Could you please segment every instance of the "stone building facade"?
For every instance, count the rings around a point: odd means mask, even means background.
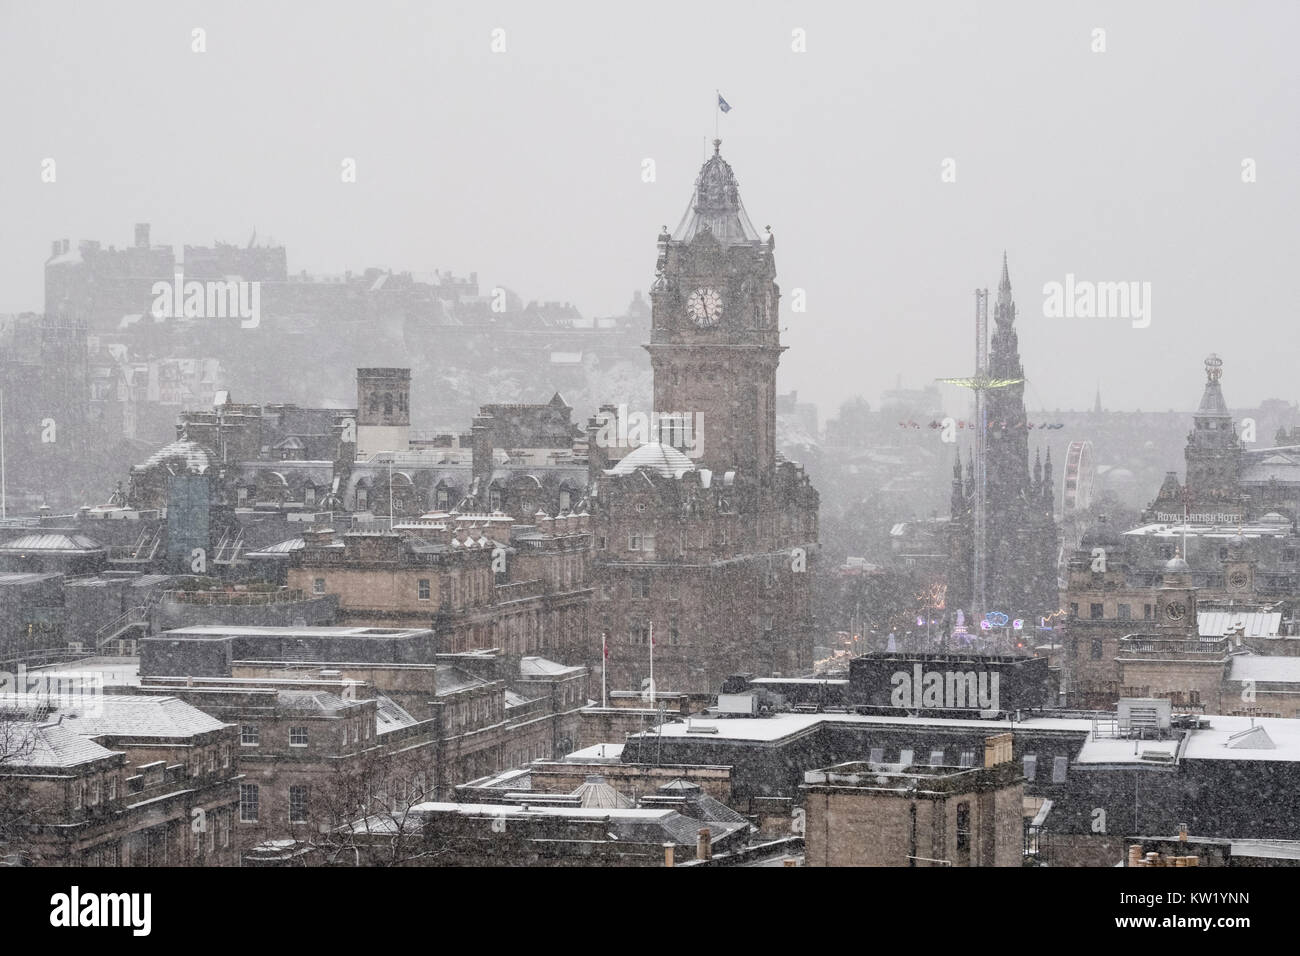
[[[639,411],[649,433],[639,443],[624,408],[606,407],[587,429],[591,485],[586,506],[592,515],[595,574],[601,592],[586,663],[596,672],[601,663],[602,638],[612,688],[650,691],[650,657],[654,654],[654,690],[708,694],[730,673],[792,674],[810,670],[813,626],[809,584],[816,560],[818,496],[803,469],[775,451],[775,375],[781,352],[773,234],[760,238],[745,213],[734,174],[715,141],[715,153],[700,170],[686,214],[675,233],[661,232],[652,300],[651,362],[654,375],[654,409]]]

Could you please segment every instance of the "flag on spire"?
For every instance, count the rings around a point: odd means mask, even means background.
[[[722,113],[726,113],[730,111],[732,107],[730,105],[722,96],[719,91],[717,96],[718,106]]]

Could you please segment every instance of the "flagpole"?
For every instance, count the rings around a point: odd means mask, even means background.
[[[7,519],[7,490],[5,480],[4,435],[4,390],[0,387],[0,518]]]
[[[652,620],[649,625],[650,647],[650,702],[653,708],[655,704],[655,689],[653,665],[654,653],[654,645],[653,622]]]
[[[714,113],[715,115],[715,139],[719,139],[719,126],[721,109],[720,108],[720,90],[715,89]]]

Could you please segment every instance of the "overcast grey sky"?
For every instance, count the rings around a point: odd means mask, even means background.
[[[652,277],[658,227],[677,224],[712,131],[715,87],[734,107],[722,120],[723,155],[733,163],[753,223],[775,229],[786,344],[779,385],[821,404],[823,416],[854,392],[875,400],[899,376],[910,387],[971,370],[973,288],[996,287],[1003,247],[1009,251],[1031,407],[1089,407],[1099,380],[1107,408],[1185,408],[1196,401],[1206,352],[1223,355],[1225,397],[1239,407],[1270,397],[1297,400],[1297,322],[1293,277],[1297,266],[1300,5],[1288,0],[1235,3],[990,3],[548,2],[441,4],[409,2],[15,3],[0,4],[0,212],[0,311],[39,310],[49,241],[60,236],[128,246],[134,221],[152,222],[154,243],[246,242],[253,229],[288,246],[290,271],[335,272],[375,265],[410,271],[478,271],[482,285],[507,284],[527,299],[569,299],[586,314],[616,314]],[[1137,329],[1126,319],[1044,318],[1042,285],[1070,274],[1086,280],[1151,282],[1151,326]],[[357,159],[357,183],[340,183],[342,158]],[[207,53],[191,53],[192,28],[206,29]],[[806,289],[808,311],[789,313],[793,289]],[[43,158],[57,160],[57,183],[40,182]],[[491,53],[492,29],[505,29],[506,53]],[[941,162],[956,160],[956,182],[941,182]],[[642,182],[642,159],[656,160],[656,182]],[[1244,158],[1257,163],[1257,182],[1242,183]],[[791,50],[794,29],[806,30],[806,53]],[[1092,52],[1094,28],[1105,29],[1105,53]]]

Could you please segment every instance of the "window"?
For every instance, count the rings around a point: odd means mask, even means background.
[[[655,549],[655,533],[647,533],[642,536],[642,551],[653,552]]]
[[[597,538],[597,550],[607,550],[607,535],[599,535]]]
[[[258,725],[243,725],[241,728],[241,746],[258,746],[260,743],[260,731]]]
[[[1052,783],[1063,783],[1066,781],[1068,765],[1068,758],[1064,756],[1058,756],[1053,759]]]
[[[289,787],[289,819],[291,823],[303,823],[307,821],[308,807],[308,787],[295,785]]]
[[[304,488],[304,503],[308,506],[314,506],[316,501],[316,495],[315,488],[309,485]]]
[[[1099,603],[1090,603],[1090,615],[1091,619],[1102,619],[1104,616],[1103,604]]]
[[[910,749],[903,749],[900,753],[900,758],[899,763],[905,768],[913,763],[914,750]]]
[[[430,579],[419,579],[417,583],[417,596],[419,601],[426,601],[430,600],[431,594],[431,584]]]
[[[90,791],[88,805],[94,806],[99,804],[101,797],[101,780],[97,777],[90,783]]]
[[[207,769],[209,773],[214,773],[217,768],[217,750],[214,746],[207,749]]]
[[[1293,548],[1284,548],[1282,550],[1281,561],[1291,563],[1296,561],[1297,549]]]
[[[1127,621],[1131,619],[1131,605],[1127,604],[1118,604],[1118,619]]]
[[[221,760],[223,768],[229,768],[230,766],[231,748],[229,743],[223,743],[221,746]]]
[[[259,814],[259,786],[255,784],[240,784],[240,821],[248,823],[257,823]]]
[[[1075,602],[1071,602],[1069,606],[1070,610],[1070,618],[1077,618],[1079,609],[1079,605]]]
[[[1149,603],[1144,604],[1144,619],[1151,619],[1152,617],[1153,606]]]
[[[940,767],[944,765],[945,753],[943,750],[935,750],[930,752],[929,762],[929,766],[934,767]]]
[[[220,831],[220,840],[222,848],[228,848],[230,845],[230,838],[231,824],[229,812],[225,810],[220,810],[217,816],[217,824]]]
[[[649,577],[639,579],[635,582],[636,596],[643,598],[649,598],[651,595],[651,585]]]
[[[366,510],[368,506],[368,491],[364,488],[358,488],[356,491],[356,509],[360,511]]]
[[[956,811],[956,849],[960,852],[970,852],[970,836],[971,832],[970,821],[970,804],[968,800],[958,803]]]
[[[637,551],[641,550],[641,537],[640,533],[635,532],[629,533],[628,540],[628,551]]]
[[[111,774],[108,779],[108,799],[111,801],[118,799],[118,778],[116,774]]]
[[[971,750],[966,750],[961,752],[960,757],[959,766],[965,768],[973,768],[975,765],[975,751]]]
[[[569,510],[571,503],[571,497],[570,492],[567,490],[561,490],[559,494],[559,508],[561,511],[565,511]]]
[[[289,742],[291,747],[306,747],[308,744],[308,728],[304,727],[291,727],[289,731]]]
[[[883,747],[875,747],[870,749],[869,762],[875,764],[883,763],[884,757],[884,751]]]
[[[1023,759],[1023,773],[1027,780],[1031,782],[1035,780],[1036,776],[1037,759],[1036,755],[1025,755]]]
[[[246,503],[248,495],[248,491],[246,487],[237,487],[236,495],[238,504],[242,504]]]
[[[1092,660],[1101,660],[1104,652],[1103,641],[1101,638],[1093,638],[1091,641],[1091,653],[1090,655]]]
[[[85,797],[86,785],[84,780],[78,780],[73,789],[74,803],[74,808],[81,808],[85,802]]]
[[[680,582],[673,580],[668,583],[668,596],[669,600],[680,600]]]
[[[313,582],[313,593],[318,594],[325,594],[325,579],[322,577],[316,577]]]

